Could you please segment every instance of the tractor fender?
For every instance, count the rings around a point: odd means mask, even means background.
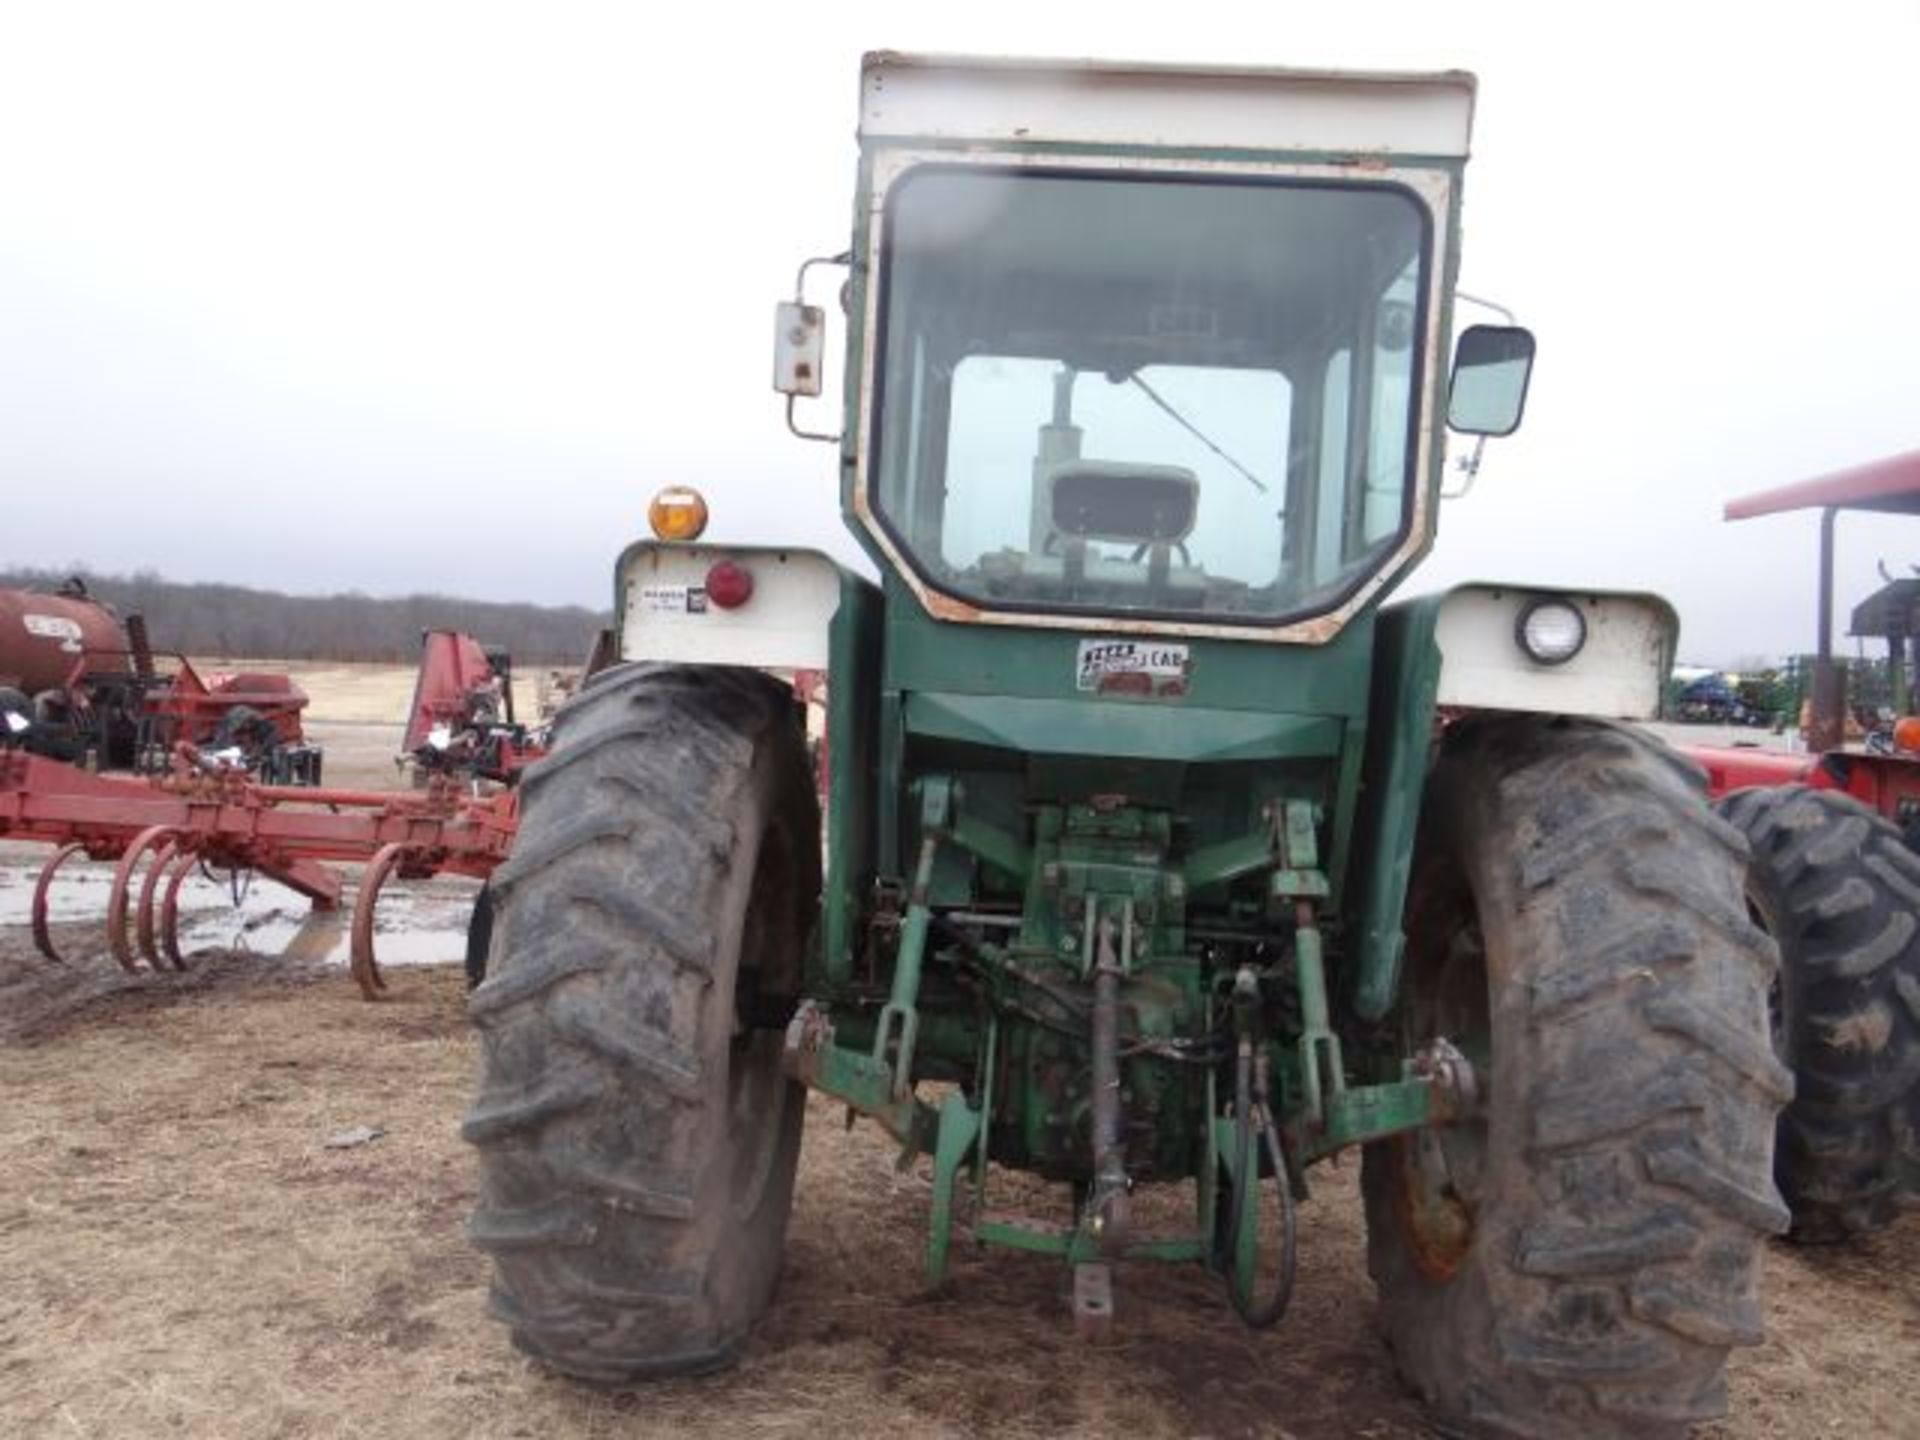
[[[1641,720],[1656,716],[1677,640],[1678,619],[1669,603],[1651,594],[1475,583],[1386,605],[1377,622],[1363,781],[1352,854],[1369,857],[1357,870],[1350,901],[1354,955],[1350,1000],[1357,1013],[1369,1020],[1385,1016],[1397,999],[1404,939],[1401,925],[1424,794],[1438,724],[1445,718],[1474,712],[1514,712]],[[1580,611],[1587,637],[1577,653],[1557,665],[1533,661],[1520,643],[1518,626],[1530,606],[1541,600],[1563,601]]]
[[[1553,714],[1629,720],[1657,719],[1677,640],[1678,618],[1670,604],[1657,595],[1641,592],[1611,592],[1475,583],[1454,588],[1440,597],[1432,636],[1440,661],[1436,701],[1443,709]],[[1571,606],[1582,619],[1585,639],[1575,654],[1559,663],[1543,663],[1530,656],[1519,637],[1522,621],[1532,608],[1543,603]]]
[[[821,552],[806,549],[643,541],[630,545],[616,564],[615,623],[619,660],[772,670],[828,669],[831,627],[848,587],[870,585]],[[745,598],[739,598],[742,574],[749,583]],[[716,573],[725,567],[725,577],[716,588]]]

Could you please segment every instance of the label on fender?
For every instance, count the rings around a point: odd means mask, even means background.
[[[662,613],[689,614],[704,614],[708,609],[707,595],[704,586],[670,585],[648,585],[640,587],[638,594],[640,606],[643,610]]]

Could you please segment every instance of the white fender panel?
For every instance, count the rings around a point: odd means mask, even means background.
[[[779,669],[826,669],[828,662],[830,625],[841,598],[841,573],[834,561],[816,551],[644,543],[633,546],[620,561],[619,659]],[[724,609],[710,602],[706,587],[710,567],[728,560],[753,576],[752,596],[736,609]]]
[[[1665,601],[1651,594],[1566,592],[1539,587],[1472,585],[1453,590],[1442,602],[1434,636],[1442,657],[1437,702],[1443,707],[1648,719],[1657,717],[1677,638],[1677,617]],[[1579,609],[1586,623],[1586,643],[1569,661],[1548,665],[1534,661],[1519,644],[1520,615],[1530,603],[1543,597],[1565,601]]]

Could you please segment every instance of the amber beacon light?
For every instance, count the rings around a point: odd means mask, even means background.
[[[708,521],[708,507],[702,496],[689,486],[671,486],[659,492],[649,505],[649,524],[655,536],[662,541],[693,541],[702,534]]]

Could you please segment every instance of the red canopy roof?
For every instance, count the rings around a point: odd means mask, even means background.
[[[1731,520],[1809,508],[1842,508],[1920,515],[1920,449],[1727,502],[1724,517]]]

